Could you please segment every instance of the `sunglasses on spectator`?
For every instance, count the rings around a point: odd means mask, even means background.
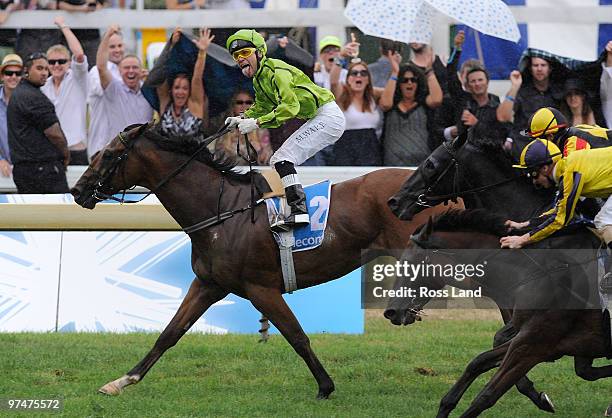
[[[48,59],[48,62],[50,66],[57,64],[63,65],[67,63],[69,61],[66,59]]]
[[[413,83],[417,83],[417,78],[415,77],[405,77],[400,80],[400,83],[405,83],[409,82]]]
[[[358,76],[365,77],[369,76],[369,74],[367,70],[353,70],[355,71],[350,71],[349,74],[351,76]]]
[[[252,105],[253,103],[253,101],[251,100],[235,100],[234,104],[235,103],[237,105]]]
[[[234,61],[238,61],[240,58],[245,59],[251,56],[256,50],[256,48],[244,48],[237,51],[233,52],[232,56],[233,56]]]
[[[22,71],[20,70],[13,71],[9,70],[5,70],[1,73],[4,75],[9,77],[12,76],[20,76],[22,75]]]

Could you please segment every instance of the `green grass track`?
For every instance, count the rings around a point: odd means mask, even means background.
[[[0,334],[0,398],[65,399],[62,416],[79,417],[273,417],[435,417],[439,401],[461,373],[469,360],[478,353],[490,347],[493,334],[501,323],[493,320],[452,320],[428,319],[409,327],[394,327],[382,319],[368,318],[365,335],[311,335],[311,344],[335,382],[336,390],[328,401],[315,401],[316,385],[307,368],[281,336],[272,336],[267,344],[258,344],[256,335],[188,335],[164,355],[140,384],[128,388],[119,397],[109,397],[96,393],[99,386],[124,374],[142,358],[157,338],[157,334]],[[549,393],[557,409],[556,417],[599,417],[612,399],[612,380],[586,382],[574,375],[572,359],[566,358],[553,364],[541,364],[529,374],[538,389]],[[484,417],[537,417],[554,416],[539,411],[513,388]],[[488,373],[475,382],[458,407],[459,412],[463,411],[493,373]],[[0,410],[0,416],[50,416],[59,414],[23,412]],[[595,365],[607,364],[602,360]]]

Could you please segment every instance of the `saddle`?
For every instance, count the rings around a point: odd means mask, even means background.
[[[266,181],[271,191],[263,194],[262,197],[266,199],[274,197],[280,197],[285,196],[285,190],[282,184],[279,174],[273,169],[268,170],[263,170],[259,171]]]

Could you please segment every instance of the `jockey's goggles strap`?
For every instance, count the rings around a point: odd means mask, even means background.
[[[234,61],[238,61],[240,58],[245,59],[251,56],[256,50],[256,48],[243,48],[232,53],[232,58],[233,56]]]

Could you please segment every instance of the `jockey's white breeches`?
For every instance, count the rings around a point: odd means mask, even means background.
[[[315,117],[309,120],[292,134],[273,155],[270,160],[270,165],[274,166],[275,162],[288,161],[298,166],[322,149],[335,143],[343,134],[345,127],[345,120],[343,112],[335,102],[331,102],[324,105],[319,108]]]
[[[595,227],[601,232],[606,243],[612,242],[612,196],[610,196],[605,203],[594,219]]]

